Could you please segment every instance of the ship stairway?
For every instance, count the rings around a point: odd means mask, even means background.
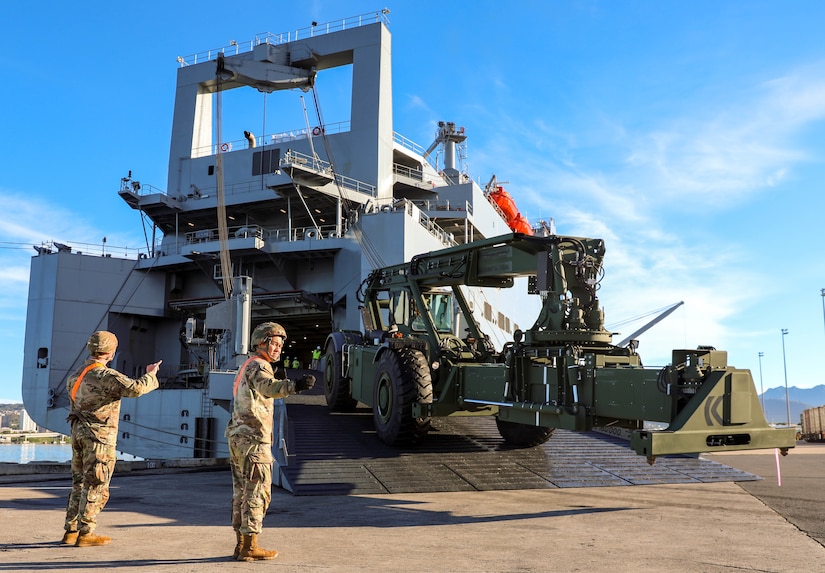
[[[352,413],[334,413],[325,406],[322,383],[317,383],[311,393],[286,398],[288,417],[286,434],[288,446],[286,465],[280,465],[280,486],[296,495],[326,495],[515,490],[663,484],[751,481],[759,477],[698,456],[662,456],[652,465],[629,448],[628,442],[619,437],[595,432],[577,432],[557,430],[547,443],[533,448],[518,449],[506,446],[497,431],[494,419],[490,417],[434,418],[432,431],[422,445],[406,448],[389,447],[379,440],[374,431],[371,410],[361,405]]]

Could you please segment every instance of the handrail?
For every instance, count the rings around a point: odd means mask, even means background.
[[[388,203],[378,204],[372,205],[365,210],[366,213],[391,212],[403,212],[409,217],[413,219],[444,245],[453,246],[459,244],[455,240],[454,235],[444,230],[441,226],[437,224],[436,219],[430,217],[425,213],[421,209],[417,202],[407,199],[398,199]]]
[[[423,182],[423,173],[422,169],[418,168],[414,168],[404,165],[396,163],[393,163],[393,172],[397,175],[399,175],[419,182]]]
[[[446,199],[441,199],[439,200],[416,200],[412,201],[423,211],[436,211],[459,212],[466,212],[469,216],[473,216],[473,204],[465,200],[456,202]]]
[[[393,132],[393,141],[410,150],[418,154],[423,156],[426,151],[424,147],[397,132]]]
[[[122,177],[119,192],[128,192],[138,196],[141,196],[155,194],[161,194],[165,196],[166,192],[150,184],[142,184],[138,181],[134,180],[129,177]]]
[[[239,43],[232,40],[228,46],[205,51],[184,57],[178,56],[177,61],[181,67],[192,65],[217,59],[219,54],[234,55],[251,51],[258,45],[263,44],[279,45],[293,41],[324,35],[335,32],[380,22],[389,27],[389,10],[385,8],[381,11],[354,16],[326,23],[318,24],[314,22],[311,26],[303,28],[290,32],[275,34],[269,32],[258,34],[251,40]]]
[[[280,160],[280,167],[285,167],[296,164],[319,173],[331,173],[331,164],[319,158],[293,150],[287,150]]]
[[[229,240],[255,237],[270,242],[291,242],[307,240],[321,240],[338,238],[338,229],[336,225],[306,226],[278,229],[261,227],[256,225],[229,227]],[[218,233],[218,227],[207,229],[202,229],[185,233],[183,243],[180,247],[210,242],[217,242],[219,238]],[[179,254],[179,252],[166,252],[163,254]],[[157,245],[160,251],[160,244]]]
[[[307,127],[261,135],[253,134],[260,149],[270,145],[274,145],[307,138],[308,134]],[[223,153],[250,148],[249,142],[245,137],[199,147],[193,149],[191,157],[202,157],[217,154],[219,150]],[[329,135],[349,131],[351,122],[348,120],[327,124],[323,126],[313,126],[308,130],[313,137],[317,137],[322,133]]]

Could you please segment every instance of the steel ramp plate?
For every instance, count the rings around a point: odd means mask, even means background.
[[[433,427],[426,441],[417,447],[392,448],[379,440],[374,431],[371,409],[361,406],[352,413],[334,413],[328,410],[316,387],[314,395],[290,397],[287,401],[288,423],[288,465],[280,468],[282,486],[296,495],[329,495],[477,491],[615,486],[759,480],[758,476],[695,456],[661,456],[652,466],[629,448],[629,443],[620,438],[595,432],[579,433],[558,429],[547,443],[533,448],[519,449],[508,447],[500,436],[492,417],[433,418]]]

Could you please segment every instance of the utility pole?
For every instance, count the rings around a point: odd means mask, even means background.
[[[822,288],[821,291],[822,300],[823,310],[823,319],[825,325],[825,288]]]
[[[782,337],[783,359],[784,374],[786,395],[787,422],[788,428],[790,425],[790,407],[787,374],[786,356],[785,349],[785,337],[788,333],[788,329],[781,329]]]
[[[764,393],[763,379],[762,372],[762,357],[764,356],[764,352],[758,352],[759,361],[760,383],[761,397],[763,414],[765,412]]]

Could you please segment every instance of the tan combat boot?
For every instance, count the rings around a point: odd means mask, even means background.
[[[78,537],[79,531],[66,531],[62,539],[62,544],[73,545],[76,543]]]
[[[249,562],[256,560],[267,560],[275,558],[278,554],[278,552],[274,550],[268,550],[258,547],[257,542],[257,534],[251,533],[253,534],[242,534],[242,546],[237,560]]]
[[[111,541],[111,537],[98,535],[91,532],[86,533],[80,533],[74,546],[80,547],[97,546],[106,545]]]
[[[242,534],[236,529],[236,545],[233,554],[233,559],[237,560],[240,554],[243,543]]]

